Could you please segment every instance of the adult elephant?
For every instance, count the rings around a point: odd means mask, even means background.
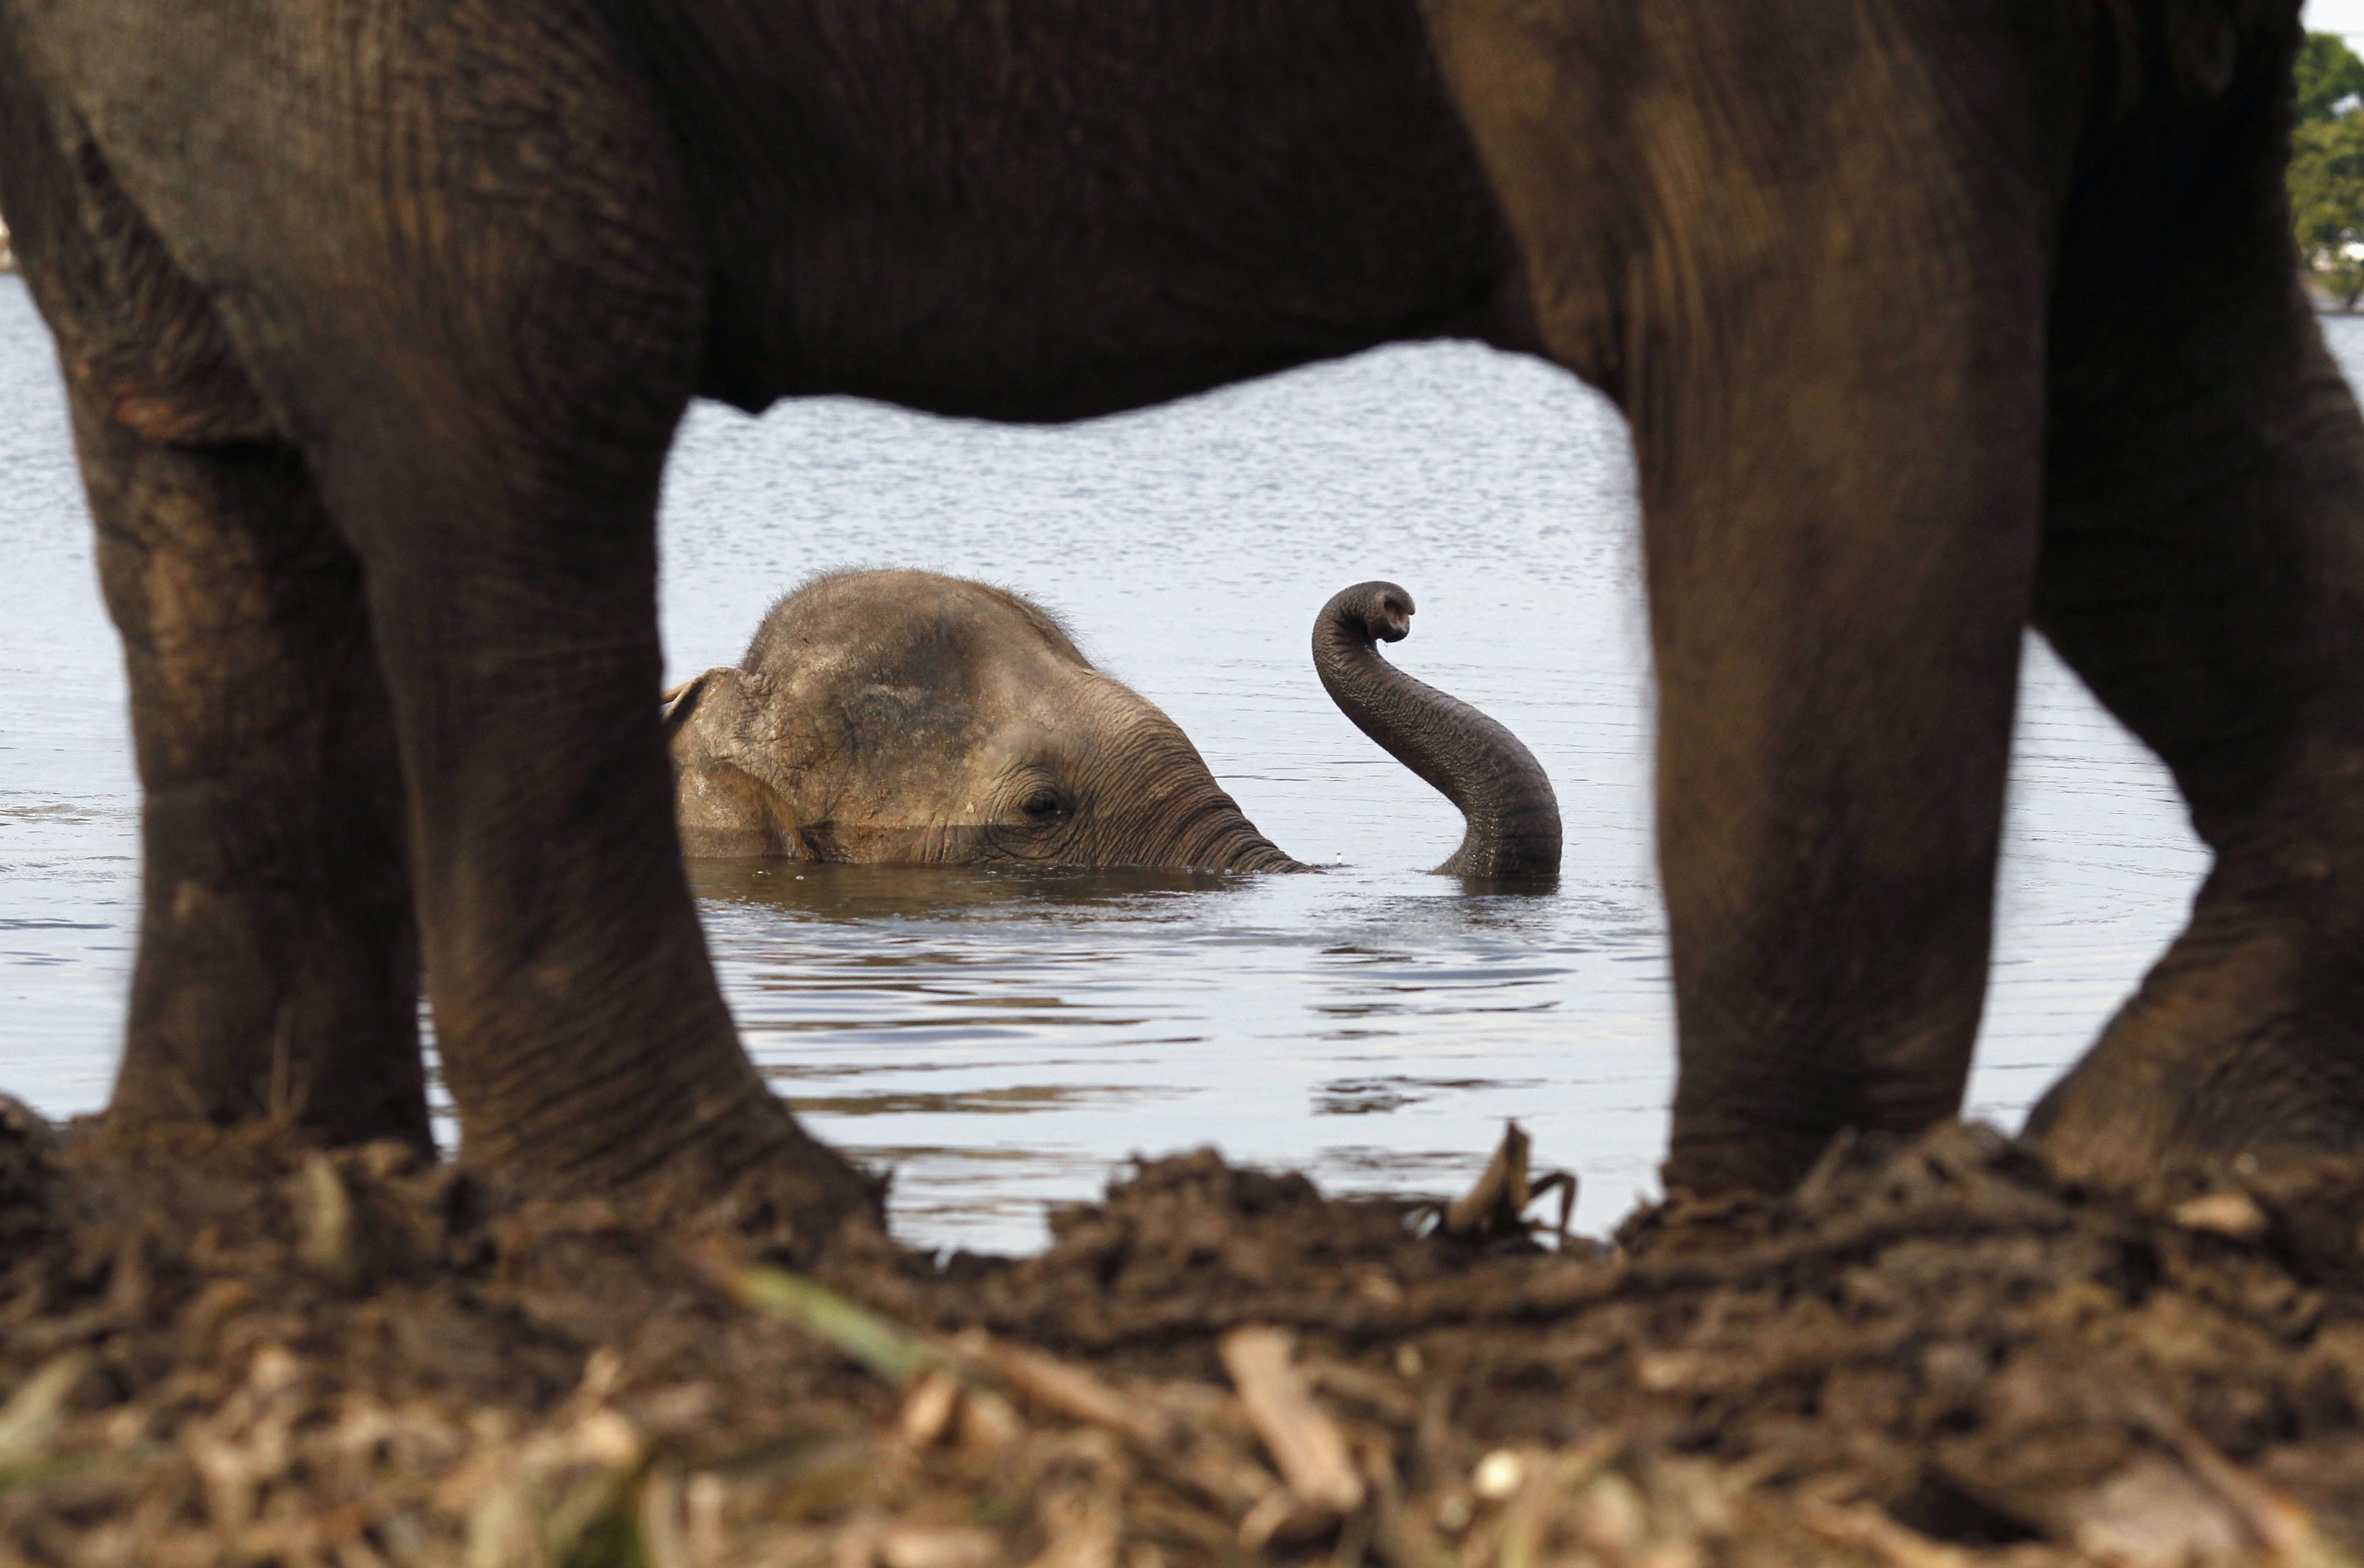
[[[1027,599],[988,584],[913,570],[821,573],[771,608],[740,665],[716,668],[664,694],[663,720],[675,769],[675,806],[685,853],[862,862],[1157,867],[1248,872],[1308,870],[1262,835],[1219,784],[1188,737],[1159,707],[1090,663],[1057,620]],[[1476,709],[1391,667],[1375,646],[1408,636],[1414,602],[1399,585],[1370,581],[1335,594],[1318,613],[1311,640],[1317,673],[1348,717],[1456,805],[1466,823],[1464,841],[1438,871],[1487,879],[1556,875],[1564,848],[1556,795],[1541,765],[1511,731]]]
[[[2171,1151],[2353,1148],[2364,1141],[2364,429],[2295,285],[2281,187],[2298,0],[0,0],[0,202],[63,361],[111,608],[124,632],[146,801],[143,928],[115,1117],[124,1126],[284,1111],[327,1137],[427,1136],[415,1031],[416,930],[469,1154],[534,1186],[681,1200],[753,1182],[807,1224],[868,1196],[857,1175],[795,1127],[737,1048],[679,867],[659,724],[652,521],[664,454],[686,400],[842,392],[998,419],[1058,420],[1120,409],[1392,339],[1459,335],[1550,358],[1614,398],[1635,440],[1658,695],[1658,823],[1681,1051],[1667,1183],[1701,1190],[1789,1183],[1838,1128],[1914,1129],[1957,1108],[1980,1006],[2019,644],[2031,621],[2174,772],[2217,862],[2186,932],[2037,1120],[2064,1161],[2122,1174]]]

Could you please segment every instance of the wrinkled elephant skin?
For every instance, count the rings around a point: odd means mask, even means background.
[[[1260,834],[1220,786],[1187,735],[1153,704],[1090,665],[1054,620],[1023,598],[984,584],[913,571],[826,574],[772,609],[740,666],[714,669],[665,695],[664,720],[675,769],[675,806],[685,853],[883,863],[996,863],[1266,871],[1303,869]]]
[[[59,341],[111,611],[123,631],[145,801],[143,928],[114,1117],[121,1125],[284,1115],[329,1137],[426,1136],[413,1006],[423,971],[470,1159],[541,1189],[693,1198],[742,1191],[807,1229],[872,1195],[769,1096],[733,1039],[682,873],[659,722],[652,520],[663,457],[687,400],[853,393],[962,415],[1042,421],[1110,412],[1391,339],[1459,335],[1550,358],[1616,399],[1634,438],[1657,698],[1657,819],[1681,1056],[1667,1182],[1701,1190],[1790,1182],[1840,1128],[1912,1129],[1957,1109],[1980,1010],[2020,641],[2031,624],[2170,766],[2217,861],[2187,930],[2035,1120],[2064,1162],[2120,1177],[2171,1154],[2364,1146],[2364,428],[2298,292],[2280,188],[2299,0],[1027,0],[946,6],[892,0],[0,0],[0,196],[30,289]]]

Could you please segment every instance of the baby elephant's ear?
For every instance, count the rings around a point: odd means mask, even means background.
[[[787,852],[776,828],[788,819],[767,782],[775,773],[764,738],[770,728],[764,706],[769,682],[736,668],[713,669],[662,695],[662,718],[675,775],[675,810],[685,852],[692,856],[764,856]]]
[[[708,671],[686,682],[661,693],[661,719],[666,740],[670,744],[695,714],[703,695],[719,678],[737,672],[719,669]]]
[[[767,681],[734,667],[719,667],[661,693],[661,717],[669,741],[689,728],[715,737],[735,730],[758,704]]]
[[[767,681],[733,667],[714,668],[662,694],[662,721],[667,744],[677,762],[743,761],[751,730],[757,728]]]

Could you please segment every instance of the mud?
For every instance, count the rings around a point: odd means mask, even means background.
[[[263,1133],[123,1147],[0,1114],[0,1564],[814,1564],[818,1568],[1157,1568],[1178,1563],[1589,1564],[2356,1563],[2364,1554],[2364,1165],[2183,1172],[2138,1195],[2081,1191],[1992,1132],[1948,1126],[1911,1145],[1842,1144],[1792,1197],[1642,1211],[1610,1242],[1555,1240],[1507,1221],[1527,1189],[1522,1166],[1448,1215],[1394,1201],[1323,1199],[1303,1178],[1231,1168],[1210,1153],[1154,1162],[1059,1221],[1039,1258],[931,1260],[850,1233],[801,1273],[753,1266],[711,1240],[630,1229],[601,1205],[503,1206],[467,1174],[384,1146],[321,1155]]]

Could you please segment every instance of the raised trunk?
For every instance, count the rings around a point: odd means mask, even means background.
[[[1545,773],[1527,747],[1500,724],[1471,706],[1399,671],[1377,652],[1377,640],[1399,641],[1408,635],[1414,604],[1406,590],[1387,582],[1367,582],[1342,591],[1325,604],[1315,623],[1311,645],[1316,669],[1326,691],[1358,728],[1455,804],[1466,819],[1464,841],[1438,872],[1483,878],[1556,875],[1562,856],[1562,829],[1555,794]]]

